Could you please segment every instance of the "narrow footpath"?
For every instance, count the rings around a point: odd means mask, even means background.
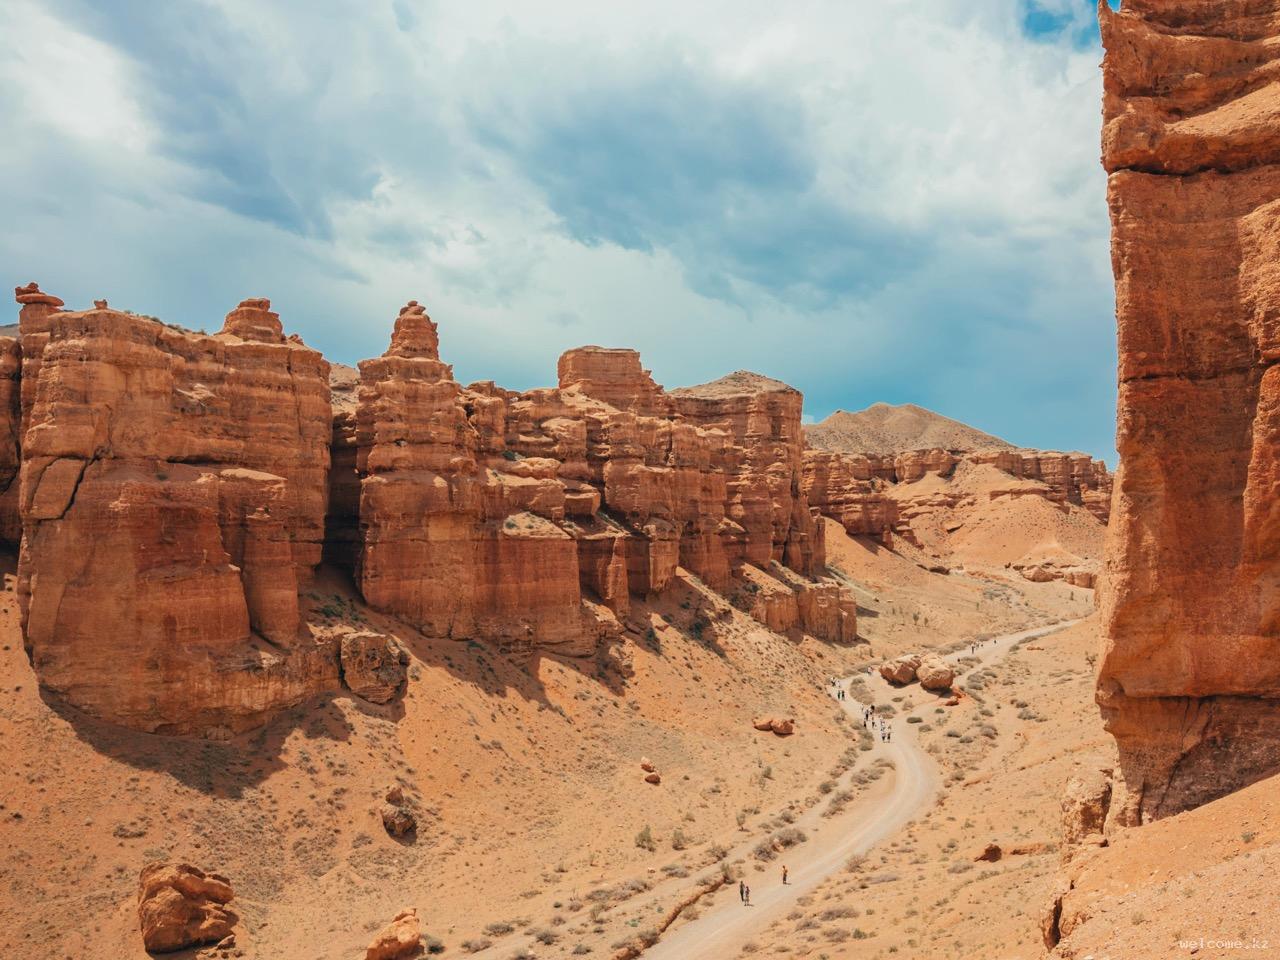
[[[907,724],[905,712],[890,720],[891,742],[882,742],[877,734],[874,749],[867,758],[887,758],[894,763],[891,792],[858,804],[851,817],[840,818],[838,837],[817,828],[805,843],[786,852],[784,859],[789,868],[789,883],[782,885],[779,865],[771,864],[768,872],[746,877],[752,887],[750,907],[742,905],[737,896],[716,898],[718,902],[705,906],[696,920],[676,925],[642,955],[648,960],[722,960],[733,955],[758,932],[793,908],[797,899],[811,892],[826,879],[842,869],[851,856],[865,854],[932,807],[942,783],[934,760],[919,746],[913,725]],[[972,655],[967,648],[945,657],[953,663],[970,655],[979,662],[963,671],[968,673],[1003,657],[1017,642],[1049,635],[1079,622],[1074,620],[1013,633],[987,640]],[[877,672],[860,675],[878,702],[886,702],[901,689],[890,686]],[[862,702],[848,698],[838,702],[861,724]],[[851,677],[839,682],[846,688]]]

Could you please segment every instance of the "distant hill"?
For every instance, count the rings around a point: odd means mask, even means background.
[[[1006,441],[914,404],[895,405],[877,403],[859,412],[837,411],[821,422],[805,428],[806,439],[812,448],[837,452],[887,454],[904,451],[935,448],[957,451],[967,451],[1015,447]]]
[[[713,381],[699,385],[676,388],[668,392],[673,395],[712,398],[784,391],[795,392],[795,388],[781,381],[751,371],[739,370]]]

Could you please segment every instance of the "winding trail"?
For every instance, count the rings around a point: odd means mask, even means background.
[[[735,953],[751,936],[788,912],[799,897],[811,892],[824,880],[841,870],[850,857],[865,853],[932,807],[941,785],[936,762],[919,746],[913,726],[906,723],[906,711],[891,719],[892,739],[888,744],[877,739],[871,757],[892,759],[894,766],[890,793],[873,790],[846,815],[827,822],[816,821],[805,844],[787,851],[765,871],[745,878],[752,885],[751,906],[744,906],[734,896],[704,907],[696,920],[676,925],[642,955],[648,960],[721,960]],[[1073,620],[989,639],[972,655],[965,649],[944,658],[952,662],[969,655],[980,661],[964,672],[968,672],[1003,656],[1018,642],[1051,634],[1080,622]],[[861,676],[881,703],[897,691],[876,673]],[[861,702],[847,698],[839,703],[861,723]],[[788,864],[790,876],[785,886],[780,883],[780,863]],[[850,677],[840,682],[847,687]]]

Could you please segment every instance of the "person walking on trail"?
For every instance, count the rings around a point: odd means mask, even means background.
[[[746,902],[746,887],[745,882],[740,880],[739,889],[740,901],[744,903]]]
[[[750,905],[750,898],[751,892],[749,886],[744,885],[744,905]]]
[[[782,869],[782,882],[785,886],[788,882],[788,869],[786,865],[783,865],[781,869]]]

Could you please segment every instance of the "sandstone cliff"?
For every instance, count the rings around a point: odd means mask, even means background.
[[[726,390],[716,384],[667,394],[643,368],[636,351],[586,346],[561,357],[558,388],[515,393],[484,382],[462,388],[439,358],[436,326],[415,303],[401,313],[387,354],[361,364],[354,437],[360,490],[357,580],[368,603],[406,619],[431,635],[482,638],[506,648],[544,648],[574,655],[591,654],[602,639],[619,634],[631,596],[662,592],[682,565],[717,590],[726,588],[746,564],[795,572],[803,582],[784,588],[798,608],[794,624],[827,640],[850,641],[856,636],[855,606],[834,581],[813,581],[824,565],[814,520],[800,490],[800,394],[762,377]],[[346,446],[341,412],[334,443]]]
[[[966,492],[912,486],[931,475],[949,479],[960,464],[991,465],[1012,480],[992,484],[983,494],[992,498],[1038,496],[1054,504],[1082,506],[1105,524],[1109,520],[1112,480],[1103,462],[1083,454],[1017,448],[1003,440],[915,405],[876,404],[858,413],[838,411],[819,423],[805,428],[804,475],[805,492],[814,507],[842,523],[850,533],[879,536],[888,540],[894,533],[918,543],[913,517],[927,517],[938,509],[954,507],[967,496]]]
[[[1280,363],[1280,323],[1276,307],[1280,182],[1280,91],[1275,82],[1280,42],[1280,3],[1218,0],[1127,0],[1121,12],[1099,5],[1105,54],[1103,162],[1108,173],[1119,340],[1118,447],[1121,459],[1107,556],[1106,641],[1097,698],[1120,751],[1122,781],[1111,809],[1118,822],[1146,821],[1190,808],[1280,769]]]
[[[964,518],[953,514],[983,503],[1034,497],[1068,512],[1074,507],[1083,509],[1105,524],[1110,513],[1111,479],[1104,464],[1086,455],[1009,448],[995,450],[961,451],[930,449],[884,454],[805,449],[803,459],[803,492],[815,509],[841,523],[850,534],[873,536],[890,545],[897,536],[918,547],[927,544],[929,526],[958,529]]]
[[[439,356],[437,326],[414,301],[401,311],[385,354],[337,371],[296,337],[286,337],[267,300],[245,300],[213,337],[107,307],[72,312],[33,284],[18,289],[21,340],[0,339],[0,537],[21,545],[17,583],[27,648],[43,686],[87,713],[144,730],[220,737],[256,724],[280,708],[342,684],[365,689],[351,651],[368,649],[391,665],[398,655],[381,635],[346,636],[301,600],[321,560],[350,571],[365,602],[434,636],[485,641],[502,649],[588,655],[623,631],[633,597],[661,593],[683,567],[714,589],[740,596],[743,584],[766,583],[772,603],[743,603],[766,624],[844,643],[856,639],[856,605],[844,587],[824,577],[823,539],[801,488],[801,394],[785,385],[746,373],[670,394],[654,382],[633,351],[584,346],[563,355],[559,387],[518,393],[485,382],[462,387]],[[394,696],[400,673],[392,669],[376,695]]]
[[[334,683],[338,671],[332,656],[301,633],[296,592],[320,558],[329,444],[328,367],[319,354],[284,336],[266,300],[245,301],[229,315],[223,333],[206,337],[110,308],[101,300],[89,311],[68,312],[32,286],[20,290],[23,367],[20,501],[23,535],[17,576],[26,642],[42,684],[89,713],[143,729],[212,735],[253,725],[271,711]]]

